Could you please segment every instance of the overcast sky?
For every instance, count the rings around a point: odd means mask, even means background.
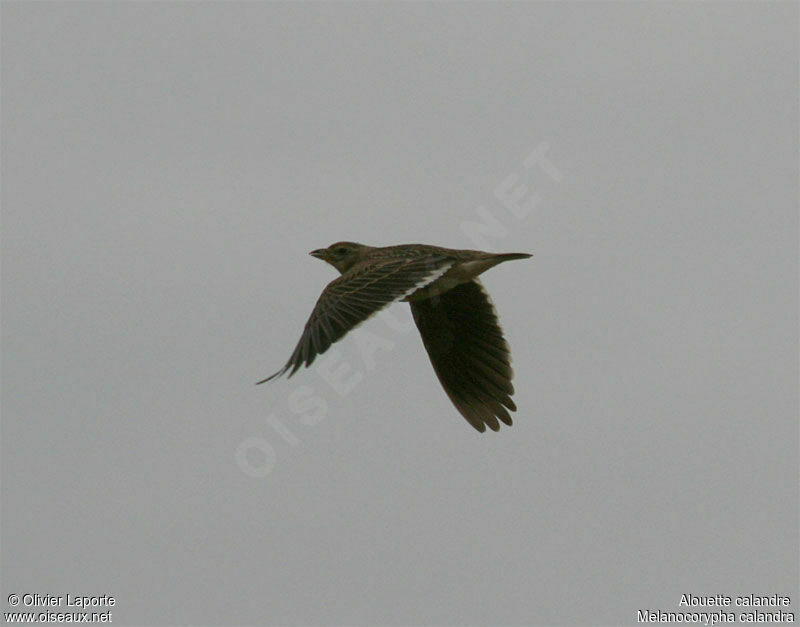
[[[635,624],[640,609],[678,611],[680,594],[795,594],[798,589],[798,3],[451,3],[3,2],[2,12],[2,612],[10,594],[114,595],[113,622],[120,625]],[[479,435],[454,409],[433,373],[406,304],[397,304],[343,340],[320,366],[256,387],[288,359],[319,293],[337,273],[306,253],[341,239],[379,245],[416,242],[535,255],[484,274],[512,349],[518,410],[512,427]]]

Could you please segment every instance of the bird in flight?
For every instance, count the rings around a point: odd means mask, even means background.
[[[434,369],[445,391],[459,412],[477,431],[500,430],[498,419],[507,425],[513,424],[508,410],[515,411],[509,348],[501,330],[493,304],[477,276],[501,262],[532,257],[525,253],[496,254],[472,250],[459,250],[419,244],[373,247],[351,242],[338,242],[325,249],[314,250],[310,254],[334,266],[342,275],[328,284],[317,301],[294,352],[282,369],[257,384],[266,382],[287,372],[290,377],[302,366],[308,366],[349,331],[394,301],[409,301],[413,316]]]

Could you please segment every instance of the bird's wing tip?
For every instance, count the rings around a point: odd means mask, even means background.
[[[256,381],[256,385],[260,385],[269,381],[279,376],[285,372],[285,369],[282,369],[273,374],[266,378],[257,382]]]

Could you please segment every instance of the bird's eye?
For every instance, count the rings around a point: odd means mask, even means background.
[[[348,251],[349,250],[345,247],[338,247],[335,252],[339,255],[343,255],[347,253]]]

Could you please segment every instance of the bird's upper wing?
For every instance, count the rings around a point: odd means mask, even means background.
[[[511,382],[513,375],[508,345],[503,336],[493,305],[481,284],[475,278],[433,298],[411,303],[412,313],[437,376],[453,404],[472,426],[482,433],[487,425],[493,430],[499,430],[498,418],[508,425],[513,424],[507,409],[514,411],[516,407],[510,397],[514,390]]]
[[[356,326],[394,301],[399,300],[421,287],[437,279],[453,265],[453,259],[443,255],[424,255],[413,258],[396,258],[382,259],[363,268],[348,272],[328,284],[318,300],[306,324],[302,335],[292,355],[282,369],[258,383],[264,383],[290,370],[288,377],[295,373],[302,365],[309,366],[319,354],[323,353],[335,342]]]

